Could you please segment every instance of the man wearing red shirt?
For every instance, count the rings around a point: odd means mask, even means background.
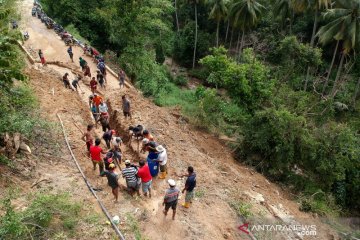
[[[148,165],[146,165],[144,160],[140,160],[139,163],[140,168],[139,169],[137,175],[140,179],[141,177],[142,185],[142,190],[144,194],[144,196],[147,196],[148,191],[149,192],[149,196],[151,199],[151,192],[152,178]]]
[[[101,140],[97,138],[95,141],[95,147],[94,145],[90,147],[90,151],[91,159],[93,163],[93,169],[95,172],[96,168],[97,163],[99,166],[99,170],[100,174],[104,169],[104,165],[103,163],[101,154],[106,154],[99,145],[100,145],[101,141]]]

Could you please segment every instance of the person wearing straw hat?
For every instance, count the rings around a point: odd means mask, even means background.
[[[165,197],[164,195],[164,200],[162,205],[166,207],[165,208],[163,211],[164,215],[167,216],[168,211],[171,207],[173,211],[172,219],[175,220],[176,210],[179,194],[180,192],[178,188],[176,188],[176,184],[175,180],[169,178],[168,183],[170,187],[170,188],[166,190]]]
[[[115,168],[116,168],[115,164],[111,163],[110,162],[109,167],[108,165],[109,170],[102,171],[100,175],[102,176],[106,176],[108,181],[108,185],[112,188],[112,192],[115,198],[115,202],[118,202],[118,195],[119,189],[118,178],[118,174],[115,173]]]
[[[158,157],[156,161],[159,162],[160,168],[160,173],[159,178],[161,179],[165,179],[167,174],[167,154],[166,150],[162,145],[158,145],[156,148],[156,152],[158,153]]]
[[[130,160],[125,160],[125,166],[127,167],[122,170],[122,175],[126,180],[127,188],[129,193],[132,195],[136,192],[138,195],[139,196],[140,196],[139,187],[140,189],[140,184],[139,184],[137,176],[138,170],[136,166],[131,164]]]

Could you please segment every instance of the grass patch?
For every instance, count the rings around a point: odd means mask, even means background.
[[[204,197],[206,193],[205,189],[201,188],[199,190],[198,188],[195,192],[195,196],[196,198],[200,198]]]
[[[253,216],[253,213],[251,211],[252,205],[249,203],[245,203],[241,201],[238,201],[230,203],[230,205],[236,212],[238,216],[244,218],[244,219],[248,219],[249,217]]]
[[[41,194],[41,193],[31,196],[32,200],[29,206],[24,210],[15,210],[14,206],[12,206],[11,201],[13,199],[14,193],[10,192],[6,197],[1,200],[1,207],[4,212],[4,215],[0,217],[0,235],[6,239],[65,239],[72,236],[80,218],[80,204],[72,202],[68,194]]]
[[[129,227],[131,232],[133,233],[136,240],[147,240],[147,238],[143,237],[141,233],[140,227],[139,226],[139,222],[129,213],[127,213],[126,216],[126,222]]]

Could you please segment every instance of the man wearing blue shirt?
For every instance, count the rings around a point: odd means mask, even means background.
[[[196,186],[196,174],[192,166],[189,166],[187,170],[188,170],[188,174],[184,176],[187,176],[187,178],[184,189],[182,191],[183,194],[186,190],[185,203],[181,205],[186,208],[189,208],[191,204],[195,194],[194,193],[194,189]]]

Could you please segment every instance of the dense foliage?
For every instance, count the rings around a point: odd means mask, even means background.
[[[43,0],[47,13],[66,25],[71,24],[96,47],[103,50],[108,49],[117,53],[120,64],[147,96],[152,96],[157,104],[163,106],[181,105],[186,116],[195,124],[218,134],[224,134],[237,139],[236,152],[240,160],[252,165],[272,179],[285,183],[296,192],[308,197],[301,208],[305,211],[316,211],[322,214],[328,213],[324,208],[333,207],[335,203],[344,210],[359,210],[360,184],[359,116],[360,62],[358,55],[360,20],[360,0],[295,0],[213,0],[209,1],[191,0],[147,0],[141,1],[107,0],[103,1]],[[180,71],[175,75],[163,66],[164,56],[170,57],[183,67],[192,69],[188,71]],[[189,75],[197,78],[204,85],[194,89],[184,89]]]

